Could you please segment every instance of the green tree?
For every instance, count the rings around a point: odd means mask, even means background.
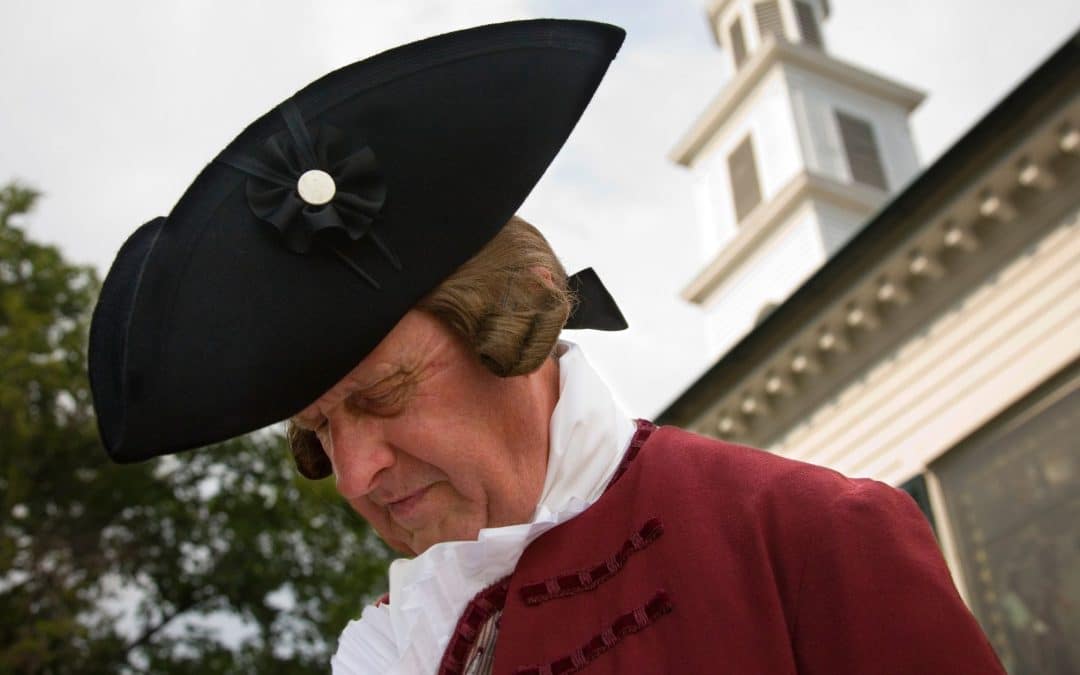
[[[266,431],[202,450],[131,466],[112,465],[97,438],[85,367],[86,332],[99,280],[91,268],[67,263],[56,248],[31,241],[17,222],[31,210],[39,194],[15,183],[0,188],[0,673],[151,673],[325,672],[339,632],[364,604],[381,591],[389,554],[362,520],[349,510],[327,481],[310,482],[296,475],[280,434]]]

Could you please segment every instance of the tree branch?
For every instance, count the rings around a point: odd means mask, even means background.
[[[124,661],[127,662],[132,651],[149,642],[151,638],[175,619],[180,616],[194,609],[209,599],[207,596],[206,598],[193,599],[187,603],[175,607],[172,612],[165,614],[159,622],[148,628],[137,638],[125,646],[119,656],[123,657]]]

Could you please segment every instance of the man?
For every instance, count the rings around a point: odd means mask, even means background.
[[[339,491],[391,546],[411,557],[391,566],[389,601],[367,609],[342,633],[334,672],[467,673],[671,672],[816,673],[1003,672],[955,590],[927,525],[908,497],[886,486],[627,418],[575,345],[558,340],[562,328],[620,329],[626,324],[600,282],[589,270],[568,278],[541,235],[513,214],[566,139],[623,39],[619,28],[586,22],[532,21],[482,27],[408,45],[342,69],[313,83],[252,124],[202,172],[171,213],[140,228],[123,247],[105,283],[92,325],[90,371],[103,442],[116,461],[134,461],[214,442],[287,418],[298,469],[311,478],[334,475]]]

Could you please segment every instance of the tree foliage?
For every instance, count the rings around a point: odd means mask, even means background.
[[[340,630],[381,588],[389,554],[365,524],[336,495],[330,482],[309,482],[296,475],[280,434],[265,431],[202,450],[137,465],[111,465],[97,437],[85,368],[86,332],[99,281],[93,269],[68,263],[56,248],[31,241],[17,222],[32,209],[38,193],[12,183],[0,189],[0,673],[151,673],[325,672]]]

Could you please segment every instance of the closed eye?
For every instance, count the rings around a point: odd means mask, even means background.
[[[351,396],[346,400],[346,408],[353,414],[364,414],[382,417],[392,417],[401,413],[408,398],[408,391],[403,387],[395,387],[387,391],[358,393]]]
[[[384,379],[372,386],[353,393],[345,401],[346,409],[353,414],[362,415],[366,414],[381,417],[393,417],[403,412],[415,388],[415,380],[411,371],[400,370],[393,375]]]

